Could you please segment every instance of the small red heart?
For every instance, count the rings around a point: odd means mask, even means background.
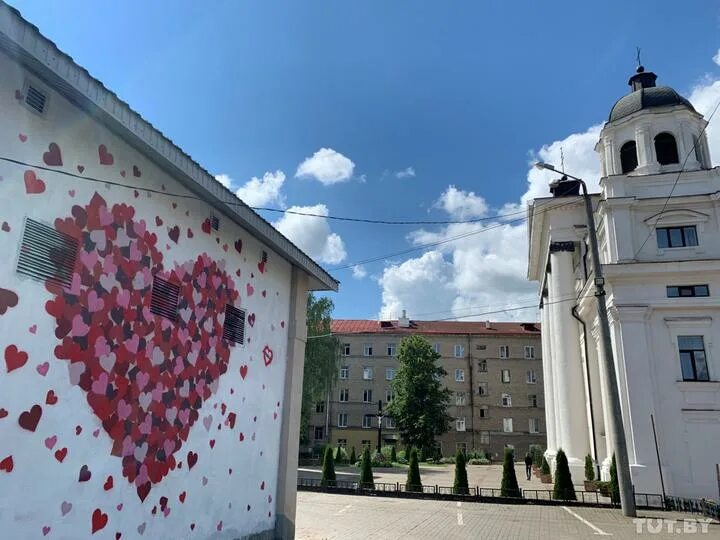
[[[215,444],[215,439],[211,439],[209,442],[209,444],[211,449],[214,448]]]
[[[28,328],[29,332],[33,334],[35,334],[37,330],[37,325],[34,324]]]
[[[33,432],[35,431],[40,420],[42,415],[42,407],[36,404],[32,406],[30,410],[22,412],[19,417],[18,420],[19,425],[24,429]]]
[[[7,417],[9,413],[8,412],[6,409],[2,408],[0,408],[0,419]]]
[[[269,346],[266,345],[263,350],[263,358],[265,366],[269,366],[271,363],[273,359],[274,354],[272,350]]]
[[[163,224],[163,220],[158,216],[156,216],[155,221],[157,226],[161,226]]]
[[[194,530],[195,526],[195,523],[191,523],[190,525],[190,529],[193,530]]]
[[[92,474],[87,465],[83,465],[80,470],[78,478],[78,482],[85,482],[89,481],[92,475]]]
[[[63,448],[58,450],[54,453],[54,455],[57,460],[58,461],[62,463],[65,458],[67,454],[68,450],[67,448]]]
[[[197,463],[198,458],[198,454],[191,451],[189,451],[187,456],[188,468],[192,470],[193,466]]]
[[[43,154],[43,160],[47,166],[62,166],[63,164],[60,148],[56,143],[53,142],[49,144],[49,150]]]
[[[14,467],[14,463],[13,458],[12,456],[9,456],[0,461],[0,470],[2,470],[8,473],[12,471]]]
[[[58,398],[55,393],[54,390],[50,390],[47,392],[46,399],[45,403],[49,405],[53,405],[58,402]]]
[[[265,272],[265,261],[260,261],[257,266],[261,274]]]
[[[241,432],[239,436],[239,438],[240,442],[244,441],[245,437],[243,433]]]
[[[194,234],[191,228],[188,228],[187,230],[187,234],[188,238],[193,238],[194,236]]]
[[[138,198],[139,196],[139,192],[136,190],[134,190],[134,198]]]
[[[266,297],[266,290],[263,290],[261,293],[262,296],[265,297]]]
[[[100,144],[98,148],[99,161],[101,165],[109,166],[114,164],[114,158],[112,154],[108,152],[107,148],[104,144]]]
[[[27,194],[36,194],[43,193],[46,187],[44,181],[38,178],[33,170],[29,170],[24,173],[24,181]]]
[[[69,193],[70,197],[74,197],[75,195],[75,190],[73,189],[69,190],[68,191],[68,195]]]
[[[246,365],[242,365],[240,368],[240,373],[242,378],[245,379],[247,375],[248,371],[248,366]]]
[[[175,209],[177,208],[177,203],[173,202],[172,204],[172,208]]]
[[[211,222],[209,218],[203,221],[201,228],[204,233],[209,234],[211,233]]]
[[[82,427],[79,425],[77,425],[75,429],[76,435],[80,435],[80,434],[82,431]]]
[[[25,352],[18,349],[16,345],[12,344],[5,348],[5,360],[8,373],[23,366],[27,363],[28,359],[28,354]]]
[[[138,178],[141,177],[141,172],[139,168],[135,165],[133,165],[133,176],[138,177]]]
[[[184,490],[181,494],[180,492],[179,499],[181,503],[185,503],[186,493]]]
[[[104,513],[97,507],[92,514],[92,534],[98,531],[103,529],[108,523],[108,515]]]
[[[47,526],[43,526],[42,528],[43,536],[47,536],[51,529],[51,527]]]
[[[265,489],[265,483],[263,480],[260,486],[260,489],[263,490]]]
[[[112,489],[114,484],[113,482],[113,478],[110,474],[105,482],[103,486],[105,491],[108,491]]]
[[[120,532],[116,532],[115,537],[116,540],[120,540],[121,536],[122,538],[122,533]]]
[[[239,239],[235,241],[234,246],[235,248],[238,253],[242,253],[242,241],[243,240]]]
[[[251,313],[248,317],[248,322],[252,328],[253,327],[254,327],[256,316],[254,313]]]
[[[82,174],[84,172],[85,168],[83,165],[77,165],[77,168],[78,172]]]
[[[27,139],[27,135],[23,134],[24,133],[19,133],[18,136],[20,141],[24,143]]]
[[[6,232],[10,232],[11,229],[9,225],[5,220],[2,224],[2,230]]]
[[[224,244],[223,247],[223,249],[226,253],[228,250],[228,244]]]

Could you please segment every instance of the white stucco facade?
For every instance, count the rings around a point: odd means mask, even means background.
[[[661,493],[661,473],[667,495],[718,499],[717,465],[720,461],[720,362],[716,343],[720,328],[720,168],[712,168],[704,129],[706,122],[690,105],[665,87],[655,87],[655,75],[641,72],[630,80],[637,88],[617,104],[596,145],[602,165],[601,193],[592,195],[604,274],[617,381],[605,381],[598,363],[602,356],[584,206],[581,197],[536,199],[530,210],[528,278],[540,282],[545,369],[552,377],[554,402],[546,404],[548,432],[548,456],[553,457],[559,447],[567,453],[576,484],[582,480],[582,460],[589,453],[600,466],[606,480],[614,445],[609,435],[608,384],[618,384],[633,484],[637,493]],[[616,112],[633,99],[641,105]]]

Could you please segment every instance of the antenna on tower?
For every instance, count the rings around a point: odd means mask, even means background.
[[[643,66],[642,65],[641,60],[641,49],[640,47],[636,47],[636,58],[638,66],[639,67]]]

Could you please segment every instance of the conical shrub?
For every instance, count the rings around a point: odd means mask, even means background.
[[[613,503],[618,504],[620,503],[620,494],[618,478],[617,473],[617,466],[616,461],[615,454],[613,454],[612,459],[610,470],[610,489],[611,499]]]
[[[392,463],[398,462],[397,461],[397,457],[396,450],[394,446],[392,446],[391,449],[390,459]]]
[[[363,453],[361,463],[360,483],[362,488],[367,489],[374,489],[374,484],[370,452],[368,447],[366,447]]]
[[[343,459],[342,447],[340,446],[338,446],[336,451],[335,458],[335,462],[339,464],[342,463]]]
[[[551,473],[551,469],[549,464],[545,457],[543,456],[542,460],[541,469],[541,474],[546,475],[552,474]]]
[[[355,464],[357,461],[355,447],[353,446],[351,450],[349,461],[351,465],[355,465]]]
[[[455,463],[455,474],[453,488],[454,486],[454,493],[457,494],[465,495],[469,494],[469,490],[465,456],[461,450],[458,450],[456,454]]]
[[[585,480],[591,482],[595,480],[595,469],[592,457],[588,454],[585,458],[585,471],[584,469],[585,476]]]
[[[520,497],[521,493],[518,484],[514,466],[514,453],[512,449],[506,447],[504,455],[503,468],[503,473],[501,485],[501,496],[506,497]]]
[[[413,492],[422,492],[422,486],[418,461],[418,454],[417,449],[413,448],[410,455],[409,466],[406,484],[406,490]]]
[[[558,449],[556,457],[555,484],[554,482],[553,498],[561,500],[576,500],[576,496],[572,479],[566,455],[562,449]]]
[[[333,450],[331,446],[328,446],[325,451],[323,463],[321,483],[322,487],[335,486],[336,478],[333,455]]]

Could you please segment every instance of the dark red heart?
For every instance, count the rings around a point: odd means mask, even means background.
[[[25,98],[24,97],[23,93],[19,90],[16,89],[15,92],[15,97],[17,100],[21,100]]]
[[[58,402],[58,398],[53,390],[52,389],[47,392],[46,399],[45,403],[49,405],[53,405]]]
[[[209,445],[211,449],[214,448],[215,444],[215,439],[211,439],[209,442]]]
[[[96,508],[93,513],[91,522],[92,534],[94,534],[98,531],[104,529],[108,522],[108,515],[104,513],[98,508]]]
[[[55,142],[49,144],[49,150],[43,154],[43,160],[47,166],[62,166],[63,164],[60,148]]]
[[[189,470],[190,469],[192,469],[197,462],[198,460],[198,454],[194,452],[190,451],[187,455],[187,461]]]
[[[0,288],[0,315],[2,315],[10,308],[15,307],[18,303],[18,297],[16,293],[8,289]]]
[[[67,454],[68,450],[67,448],[64,448],[57,450],[54,455],[57,461],[61,462],[62,463],[65,458]]]
[[[248,367],[247,365],[243,365],[241,366],[240,367],[240,373],[242,378],[245,379],[247,375],[248,371]]]
[[[0,228],[5,232],[10,232],[11,229],[9,225],[6,221],[3,221],[2,225]]]
[[[77,165],[77,168],[78,172],[82,174],[84,172],[85,168],[83,165]]]
[[[44,181],[38,178],[33,170],[29,170],[24,173],[24,181],[27,194],[36,194],[43,193],[46,187]]]
[[[204,220],[201,227],[203,232],[207,233],[205,234],[210,234],[211,232],[211,221],[208,217],[206,220]]]
[[[183,503],[185,502],[186,496],[186,492],[184,491],[180,493],[179,498],[180,502]]]
[[[168,230],[168,234],[169,238],[177,244],[179,238],[180,230],[178,226],[175,226],[171,228],[169,226]]]
[[[141,177],[141,172],[139,168],[135,165],[133,165],[133,176],[138,177],[138,178]]]
[[[78,478],[78,482],[85,482],[89,481],[92,475],[92,474],[87,465],[83,465],[80,470]]]
[[[256,317],[254,313],[251,313],[248,317],[248,322],[252,328],[254,326],[256,318]]]
[[[272,350],[269,346],[266,345],[263,350],[263,358],[265,366],[269,366],[271,363],[273,359],[274,354]]]
[[[114,164],[114,158],[112,154],[107,149],[106,145],[100,144],[98,148],[99,161],[101,165],[109,166]]]
[[[163,220],[158,216],[156,216],[155,221],[157,226],[161,226],[163,224]]]
[[[14,468],[14,464],[13,457],[11,456],[7,456],[7,457],[0,461],[0,470],[10,473],[13,469]]]
[[[18,420],[19,425],[24,429],[33,432],[35,431],[40,420],[42,415],[42,407],[36,404],[32,406],[30,410],[22,412],[19,417]]]
[[[112,489],[114,484],[113,482],[113,478],[110,474],[106,480],[103,486],[104,490],[108,491]]]
[[[0,408],[0,419],[7,417],[9,413],[8,412],[6,409],[2,408]]]
[[[242,248],[243,244],[241,239],[239,239],[234,242],[234,246],[236,250],[238,253],[242,253]]]
[[[191,228],[188,228],[187,230],[187,234],[188,238],[193,238],[194,236],[194,234]]]

